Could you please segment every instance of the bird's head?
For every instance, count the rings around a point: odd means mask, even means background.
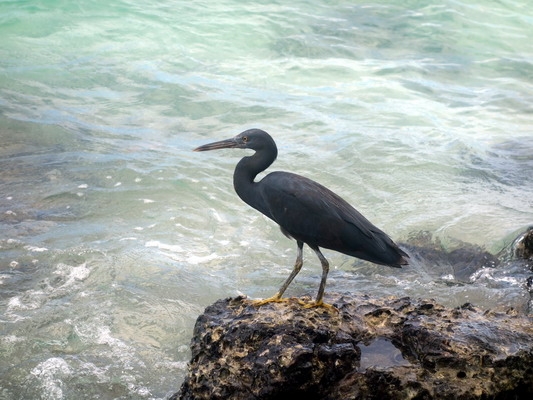
[[[267,149],[274,150],[277,154],[277,148],[275,143],[271,136],[265,131],[258,129],[249,129],[232,138],[219,141],[207,144],[198,147],[193,151],[204,151],[229,148],[250,149],[257,150]]]

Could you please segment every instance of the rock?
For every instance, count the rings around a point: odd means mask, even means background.
[[[526,231],[519,235],[512,244],[511,247],[513,250],[513,255],[515,258],[522,259],[529,261],[531,266],[533,267],[533,227],[529,227]]]
[[[471,275],[480,269],[487,267],[498,267],[503,259],[493,255],[480,246],[457,240],[448,239],[451,243],[444,244],[440,238],[427,231],[419,231],[411,233],[406,243],[400,243],[401,247],[407,249],[412,258],[417,261],[426,265],[432,265],[436,275],[441,275],[444,270],[448,270],[448,265],[453,272],[453,277],[456,281],[469,283]]]
[[[533,327],[531,318],[510,310],[506,313],[484,312],[468,304],[456,309],[447,308],[431,300],[416,300],[409,298],[384,298],[329,293],[327,300],[334,304],[338,312],[321,308],[305,309],[296,301],[269,304],[256,308],[243,297],[220,300],[207,308],[197,321],[191,345],[192,357],[187,376],[180,390],[170,399],[336,399],[513,399],[530,398],[533,394]]]

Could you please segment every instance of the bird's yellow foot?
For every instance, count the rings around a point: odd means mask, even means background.
[[[299,299],[295,298],[282,298],[281,296],[275,295],[274,296],[264,299],[257,300],[253,300],[252,299],[251,304],[257,307],[270,303],[285,303],[294,302],[294,301],[303,306],[307,305],[308,304]]]
[[[303,305],[303,308],[307,308],[307,309],[311,308],[322,307],[328,310],[329,311],[333,311],[338,312],[338,309],[333,305],[326,303],[322,302],[324,301],[318,301],[320,302],[312,301],[314,302],[306,303],[307,304]]]
[[[252,305],[256,306],[258,307],[266,304],[275,302],[276,303],[285,302],[289,300],[285,298],[281,298],[281,296],[275,295],[274,296],[264,299],[257,300],[253,300],[251,301]]]

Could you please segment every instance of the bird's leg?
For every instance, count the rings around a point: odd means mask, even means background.
[[[255,306],[260,306],[272,302],[280,302],[284,301],[281,297],[287,288],[302,268],[303,262],[303,242],[297,240],[297,257],[292,271],[290,275],[275,295],[266,299],[260,300],[256,300],[252,302]]]
[[[323,303],[322,302],[323,294],[324,294],[327,277],[329,270],[329,264],[327,260],[320,251],[318,247],[312,249],[315,251],[315,252],[321,263],[323,272],[322,271],[322,276],[320,284],[315,303],[318,305]]]
[[[329,263],[320,251],[318,247],[312,247],[312,248],[316,254],[320,261],[323,269],[322,276],[319,288],[315,302],[310,303],[303,306],[306,308],[319,307],[323,307],[334,310],[338,310],[334,306],[323,302],[323,297],[326,284],[327,277],[329,270]]]

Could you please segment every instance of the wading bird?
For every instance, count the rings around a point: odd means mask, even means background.
[[[408,255],[403,251],[382,231],[376,227],[354,208],[335,193],[320,184],[302,176],[291,173],[278,171],[270,173],[258,182],[253,181],[257,175],[269,167],[277,157],[277,146],[269,134],[259,129],[249,129],[232,138],[200,146],[193,151],[204,151],[229,148],[248,149],[256,150],[253,155],[242,158],[236,166],[233,177],[234,189],[243,201],[277,223],[284,235],[297,241],[297,257],[292,272],[276,294],[272,297],[253,302],[257,305],[280,301],[283,294],[303,266],[303,244],[307,244],[317,255],[321,263],[323,272],[316,300],[307,306],[328,306],[322,301],[329,267],[329,263],[320,251],[320,247],[333,250],[378,264],[400,268],[408,263]]]

